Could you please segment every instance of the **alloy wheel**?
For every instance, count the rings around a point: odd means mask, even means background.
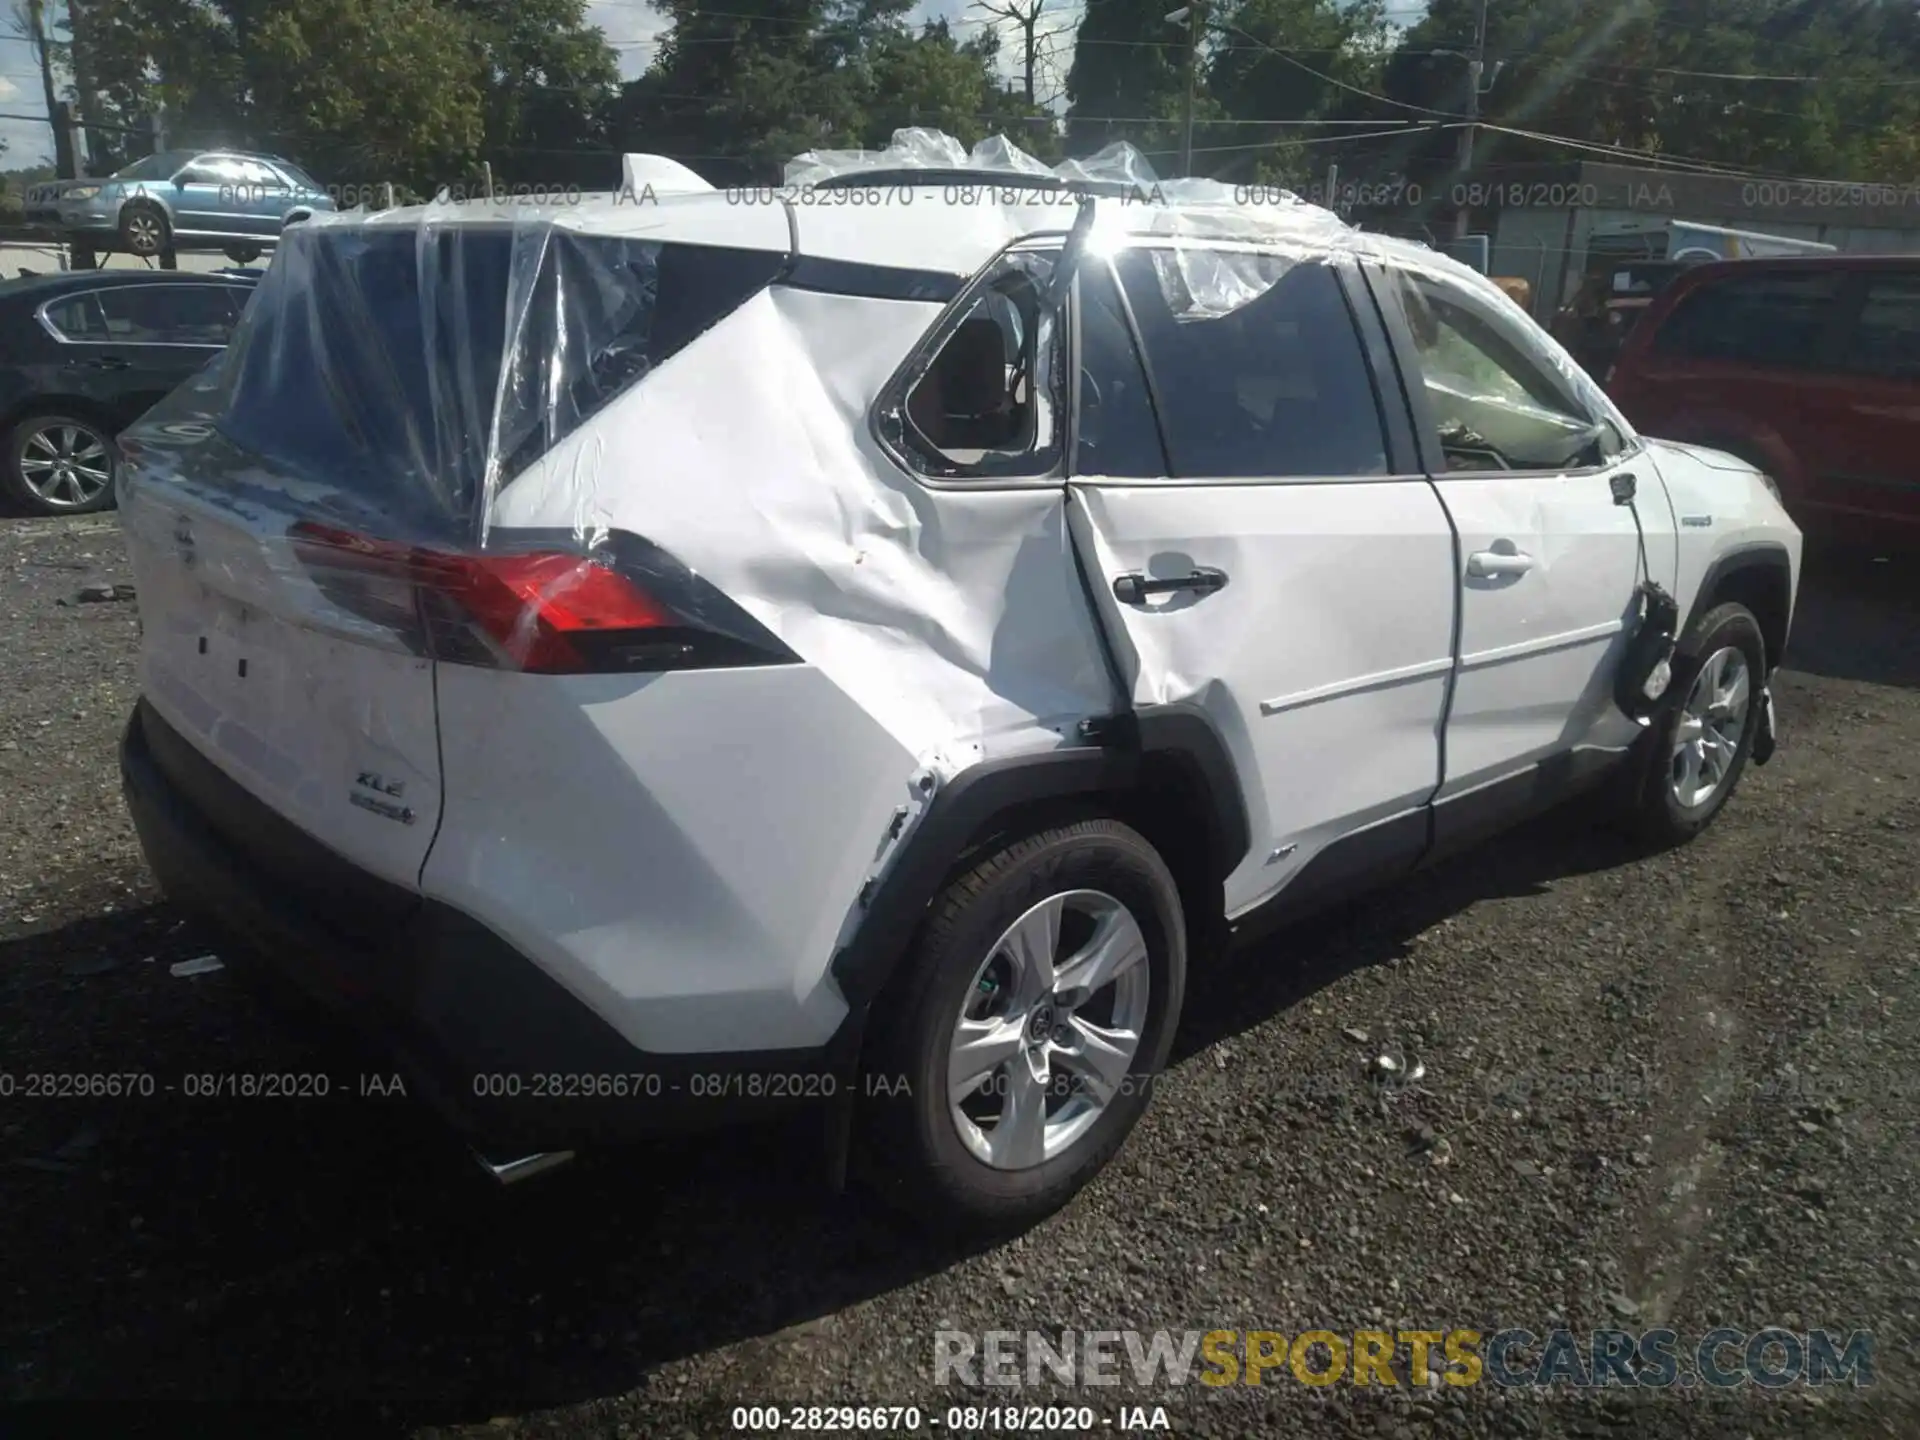
[[[1075,890],[1048,897],[1018,918],[992,946],[970,985],[948,1047],[948,1106],[955,1130],[971,1154],[994,1169],[1028,1169],[1061,1155],[1089,1130],[1127,1085],[1147,1022],[1150,985],[1147,944],[1139,923],[1123,903],[1102,891]]]
[[[162,247],[162,228],[160,219],[148,211],[140,210],[129,216],[125,222],[128,242],[134,253],[142,255],[157,254]]]
[[[94,501],[113,483],[112,462],[105,438],[93,429],[67,419],[50,420],[28,431],[22,439],[17,466],[26,485],[41,502],[55,509],[76,509]]]
[[[1729,779],[1749,715],[1752,687],[1747,658],[1737,646],[1723,646],[1706,658],[1691,688],[1678,721],[1671,761],[1671,791],[1680,806],[1694,810],[1712,801]]]

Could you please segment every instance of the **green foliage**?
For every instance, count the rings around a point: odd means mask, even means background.
[[[1008,93],[998,76],[998,44],[990,30],[962,41],[944,21],[912,29],[905,20],[913,0],[725,0],[710,6],[702,0],[666,0],[660,7],[674,22],[653,68],[625,91],[611,128],[618,148],[668,154],[684,160],[719,183],[766,183],[779,179],[786,161],[810,149],[882,149],[899,127],[942,129],[968,145],[1002,131],[1036,154],[1056,150],[1052,117]]]
[[[178,144],[240,143],[286,153],[335,183],[390,181],[417,189],[472,181],[483,159],[502,181],[607,185],[623,149],[673,154],[720,182],[777,180],[786,161],[809,148],[881,148],[897,127],[929,126],[971,143],[998,132],[1047,159],[1130,140],[1165,174],[1174,174],[1191,93],[1196,172],[1303,185],[1335,163],[1348,180],[1437,180],[1452,167],[1460,133],[1444,123],[1464,113],[1475,0],[1436,0],[1411,30],[1388,30],[1379,0],[1205,0],[1190,72],[1187,25],[1165,18],[1178,0],[1093,0],[1083,9],[1061,117],[1010,92],[991,27],[912,23],[913,0],[655,0],[669,27],[645,76],[622,86],[613,49],[587,22],[586,0],[85,0],[70,22],[75,89],[89,121],[135,127],[163,101]],[[1541,0],[1488,7],[1487,57],[1504,65],[1481,104],[1489,124],[1559,137],[1553,142],[1482,130],[1475,146],[1479,164],[1581,157],[1566,141],[1796,176],[1884,180],[1920,177],[1920,9],[1908,0]],[[138,135],[121,136],[112,160],[145,153]]]
[[[585,24],[585,0],[89,0],[72,19],[76,90],[90,122],[137,129],[163,105],[171,141],[184,145],[234,144],[285,153],[330,182],[432,185],[468,181],[483,158],[509,179],[515,162],[549,148],[573,150],[604,136],[604,117],[618,86],[617,63],[603,36]],[[145,152],[137,136],[128,135],[114,148],[120,161]]]
[[[1867,180],[1914,177],[1914,134],[1920,129],[1920,15],[1908,0],[1848,0],[1815,6],[1806,0],[1630,0],[1618,6],[1596,7],[1577,0],[1548,0],[1525,8],[1489,8],[1488,57],[1507,62],[1481,107],[1489,123],[1680,159],[1808,177]],[[1465,66],[1432,50],[1471,48],[1473,0],[1435,0],[1426,18],[1409,32],[1386,66],[1383,89],[1394,99],[1458,114],[1465,106]],[[1570,148],[1495,134],[1483,134],[1475,159],[1494,162],[1572,158]],[[1442,166],[1454,148],[1451,135],[1419,147],[1415,163]]]

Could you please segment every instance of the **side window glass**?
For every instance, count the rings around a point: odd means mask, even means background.
[[[226,343],[236,318],[223,285],[141,285],[100,292],[101,305],[111,338],[122,343],[177,344],[220,346]]]
[[[95,343],[109,341],[112,337],[94,291],[67,297],[49,305],[45,312],[47,320],[64,339],[76,342]]]
[[[1606,420],[1596,422],[1570,391],[1564,378],[1511,321],[1445,281],[1402,270],[1387,271],[1410,327],[1428,403],[1449,468],[1456,471],[1565,469],[1599,464],[1622,448],[1622,438]]]
[[[1838,272],[1804,270],[1734,276],[1701,286],[1682,299],[1653,338],[1654,353],[1684,358],[1786,366],[1804,366],[1816,348],[1838,298],[1841,277]]]
[[[215,185],[231,182],[229,177],[219,171],[212,162],[198,162],[188,166],[180,172],[176,179],[184,184]]]
[[[1262,252],[1178,246],[1134,248],[1123,252],[1116,264],[1156,384],[1171,467],[1175,478],[1370,476],[1388,473],[1384,429],[1368,366],[1336,273],[1325,260]]]
[[[1080,363],[1077,444],[1074,468],[1075,474],[1124,478],[1155,478],[1167,475],[1168,469],[1144,371],[1122,309],[1121,297],[1110,267],[1091,261],[1082,265],[1078,277]]]
[[[1045,299],[1055,257],[1019,251],[1004,259],[910,382],[903,402],[882,414],[882,430],[925,474],[945,478],[1025,476],[1044,474],[1058,463],[1064,418],[1060,328]]]
[[[1870,280],[1862,307],[1840,362],[1846,370],[1893,379],[1920,379],[1920,273],[1876,276]]]

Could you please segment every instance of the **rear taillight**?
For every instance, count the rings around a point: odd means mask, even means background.
[[[550,674],[574,674],[788,662],[792,654],[751,621],[715,627],[707,615],[694,620],[597,556],[546,550],[464,554],[376,539],[314,521],[301,521],[289,531],[294,553],[318,588],[338,607],[404,637],[437,661]]]

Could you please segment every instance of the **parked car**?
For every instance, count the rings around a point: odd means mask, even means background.
[[[1656,299],[1620,354],[1607,383],[1612,396],[1640,430],[1725,451],[1768,474],[1791,513],[1807,526],[1885,534],[1890,523],[1910,538],[1920,538],[1920,258],[1851,256],[1744,260],[1700,266],[1678,278]]]
[[[276,245],[285,226],[336,208],[326,190],[305,171],[284,158],[239,151],[168,151],[138,160],[106,179],[48,182],[29,188],[24,201],[27,222],[48,225],[83,243],[144,258],[180,251],[222,251],[243,266]]]
[[[114,504],[114,435],[219,352],[255,289],[249,281],[153,270],[66,272],[0,282],[0,430],[5,436],[0,485],[13,509],[41,515],[96,511]]]
[[[1062,1203],[1122,1146],[1168,1057],[1194,954],[1412,868],[1586,786],[1600,786],[1658,844],[1699,834],[1772,741],[1769,683],[1791,624],[1801,538],[1754,471],[1644,438],[1495,284],[1419,246],[1355,232],[1319,210],[1087,198],[1044,173],[851,170],[819,180],[816,204],[743,207],[649,156],[647,213],[604,196],[508,227],[479,205],[290,233],[224,363],[133,428],[122,505],[144,624],[140,700],[123,742],[124,789],[149,862],[170,895],[227,933],[229,968],[293,984],[361,1021],[506,1175],[635,1131],[817,1102],[862,1171],[932,1225],[1018,1225]],[[909,196],[896,205],[824,203],[851,187]]]

